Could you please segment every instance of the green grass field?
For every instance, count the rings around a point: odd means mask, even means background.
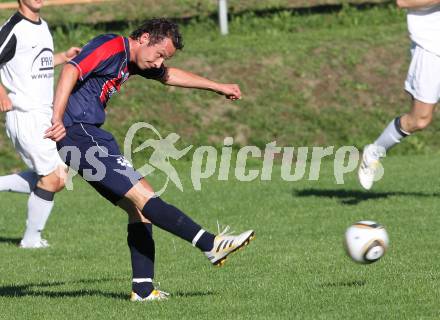
[[[216,16],[218,8],[217,1],[170,0],[162,0],[160,7],[155,0],[125,0],[122,8],[117,0],[106,3],[70,5],[58,6],[48,6],[43,9],[44,15],[52,22],[59,24],[63,24],[71,22],[84,23],[91,23],[123,21],[139,20],[155,16],[164,16],[187,19],[193,17],[200,17],[205,18],[209,16]],[[275,10],[281,8],[307,8],[315,6],[327,6],[338,5],[349,2],[346,0],[267,0],[263,1],[257,0],[230,0],[228,3],[229,13],[236,14],[257,10],[263,12],[267,10]],[[12,8],[8,10],[0,10],[0,17],[6,17],[14,11]],[[389,0],[368,0],[368,4],[392,2]],[[351,0],[350,3],[355,4],[361,4],[367,2],[364,0]],[[13,0],[0,0],[0,2],[16,2]]]
[[[264,13],[251,11],[231,16],[230,36],[221,38],[215,19],[195,18],[181,25],[186,48],[169,61],[169,65],[185,69],[219,81],[240,83],[244,99],[231,103],[212,93],[166,87],[152,81],[135,78],[124,84],[120,94],[114,96],[109,104],[106,126],[121,140],[131,124],[138,121],[146,121],[157,127],[162,133],[177,132],[187,144],[221,146],[225,136],[233,136],[236,146],[252,144],[261,146],[273,139],[284,145],[353,145],[360,147],[369,142],[396,116],[408,111],[410,100],[402,88],[409,62],[409,43],[404,12],[392,6],[381,6],[359,11],[349,6],[333,12],[313,12],[308,14],[282,9]],[[82,17],[76,10],[67,11],[69,7],[59,7],[64,10],[65,24],[61,25],[48,19],[52,28],[57,51],[72,45],[82,45],[98,34],[112,32],[127,35],[139,23],[125,12],[125,20],[76,24],[72,22]],[[429,154],[438,153],[440,142],[436,137],[440,123],[435,121],[429,129],[409,139],[394,153],[406,154],[415,152]],[[7,171],[20,165],[5,135],[0,135],[0,169]],[[0,123],[0,131],[4,130]]]
[[[211,267],[206,258],[189,245],[156,228],[155,234],[157,253],[156,281],[173,297],[164,303],[138,304],[128,302],[131,269],[126,239],[126,216],[99,196],[86,184],[77,178],[74,191],[64,191],[56,197],[56,206],[44,234],[53,246],[46,250],[23,251],[16,247],[24,229],[26,213],[26,196],[4,192],[0,197],[0,319],[253,319],[439,319],[440,277],[438,247],[440,192],[437,163],[440,122],[436,121],[427,131],[410,137],[385,160],[386,175],[369,193],[360,189],[354,172],[347,176],[345,185],[336,185],[330,161],[324,162],[319,181],[286,182],[280,179],[280,167],[274,168],[272,181],[218,181],[214,178],[204,181],[200,192],[193,191],[189,177],[190,163],[177,163],[185,189],[184,193],[170,187],[163,197],[188,213],[207,228],[217,232],[217,221],[223,225],[230,224],[236,232],[250,227],[256,230],[256,240],[247,248],[231,257],[222,269]],[[171,131],[181,134],[183,144],[221,146],[225,136],[233,136],[235,147],[250,144],[261,146],[275,140],[281,145],[307,146],[344,145],[362,146],[372,140],[393,117],[408,110],[408,98],[402,90],[409,59],[404,12],[385,5],[360,11],[348,6],[332,12],[302,12],[289,9],[298,6],[336,1],[271,0],[231,2],[232,12],[229,37],[220,37],[214,17],[215,2],[178,1],[186,10],[165,3],[149,8],[150,0],[132,0],[123,11],[104,6],[85,6],[46,8],[44,14],[52,28],[57,50],[85,43],[97,34],[108,32],[127,34],[141,20],[154,15],[166,15],[180,18],[193,17],[182,24],[186,47],[169,63],[221,81],[237,81],[243,89],[243,99],[234,105],[211,93],[179,90],[140,80],[129,81],[120,94],[111,100],[106,126],[121,142],[129,126],[138,120],[152,123],[164,136]],[[344,231],[351,223],[363,219],[376,220],[386,226],[391,240],[390,250],[382,260],[369,266],[355,264],[345,255],[342,245]],[[0,175],[21,169],[22,165],[4,134],[0,134]],[[159,189],[163,176],[152,176],[152,184]],[[1,11],[0,16],[5,19],[13,12]],[[257,168],[262,164],[256,159],[251,164]]]
[[[215,19],[195,17],[181,24],[186,48],[169,61],[169,65],[185,69],[219,81],[236,82],[242,87],[243,99],[233,104],[212,93],[166,87],[152,81],[135,78],[124,84],[120,94],[114,96],[109,104],[107,126],[120,141],[131,124],[138,121],[146,121],[159,128],[162,134],[177,132],[187,144],[221,146],[225,136],[232,136],[236,146],[252,144],[260,146],[276,139],[280,144],[311,145],[354,145],[359,148],[368,143],[396,116],[408,110],[410,101],[403,88],[409,61],[409,45],[404,11],[382,5],[360,10],[348,6],[331,12],[301,12],[284,8],[266,12],[248,10],[231,16],[229,37],[220,37]],[[129,12],[120,12],[125,18],[106,17],[113,20],[98,19],[94,22],[76,22],[84,16],[77,11],[92,7],[82,6],[78,7],[58,7],[56,15],[52,6],[43,12],[52,28],[57,52],[72,45],[82,45],[98,34],[110,32],[128,35],[142,17],[130,16]],[[411,138],[394,152],[401,154],[417,153],[438,154],[440,142],[436,137],[440,123],[435,121],[429,129]],[[0,136],[0,170],[8,171],[21,166],[5,135]],[[53,17],[64,17],[63,25]],[[4,130],[1,120],[0,131]]]
[[[199,192],[191,191],[188,175],[189,166],[184,163],[178,166],[185,189],[183,193],[170,187],[163,197],[189,213],[206,227],[216,231],[216,222],[232,225],[233,230],[240,231],[246,228],[255,228],[257,237],[250,246],[231,257],[223,268],[212,268],[203,256],[188,244],[156,228],[155,234],[157,253],[156,279],[164,290],[171,292],[172,298],[164,303],[138,304],[129,302],[130,280],[129,252],[125,242],[126,220],[123,214],[100,198],[91,188],[80,180],[74,182],[75,191],[65,191],[58,195],[55,209],[44,234],[53,246],[46,250],[23,251],[16,247],[24,226],[26,202],[24,195],[3,193],[0,205],[0,271],[0,319],[136,319],[140,317],[156,319],[439,319],[438,303],[440,278],[438,248],[440,189],[437,182],[437,164],[428,156],[389,157],[385,162],[386,175],[371,192],[365,192],[358,186],[355,173],[349,174],[345,185],[335,185],[330,161],[323,164],[320,180],[290,183],[280,180],[279,168],[274,168],[273,181],[244,182],[208,180]],[[342,247],[343,232],[351,223],[363,219],[371,219],[383,223],[388,230],[391,242],[389,252],[382,260],[372,265],[358,265],[347,258]],[[153,185],[161,185],[160,177],[152,177]]]

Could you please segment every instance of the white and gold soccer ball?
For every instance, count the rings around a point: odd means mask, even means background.
[[[383,226],[373,221],[359,221],[350,226],[346,231],[345,236],[345,247],[348,254],[354,261],[364,264],[369,264],[378,261],[385,253],[389,244],[388,234]]]

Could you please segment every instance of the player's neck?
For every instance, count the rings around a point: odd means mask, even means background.
[[[134,40],[130,37],[128,37],[129,43],[130,61],[130,62],[134,62],[136,56],[135,54],[136,50],[139,45],[139,43],[135,40]]]
[[[35,22],[39,22],[40,20],[40,12],[38,11],[34,11],[27,7],[28,6],[20,5],[18,11],[25,17],[30,20]]]

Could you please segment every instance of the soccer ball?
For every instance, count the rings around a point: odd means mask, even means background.
[[[350,226],[346,231],[345,236],[345,247],[348,255],[356,262],[364,264],[369,264],[378,261],[385,253],[389,244],[388,234],[383,226],[373,221],[359,221]]]

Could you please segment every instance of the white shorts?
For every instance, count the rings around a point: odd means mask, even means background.
[[[413,96],[413,98],[424,103],[435,104],[440,100],[440,56],[425,50],[416,44],[413,44],[411,50],[412,59],[410,65],[406,81],[405,82],[405,90]]]
[[[45,176],[55,171],[58,166],[64,164],[59,155],[54,141],[44,138],[44,131],[51,126],[51,111],[36,111],[24,112],[13,110],[6,113],[6,131],[13,144],[15,149],[28,167],[39,175]]]

